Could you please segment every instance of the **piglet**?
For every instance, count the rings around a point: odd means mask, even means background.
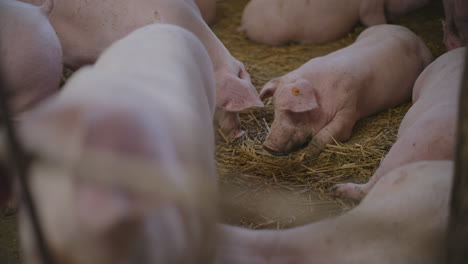
[[[383,160],[371,179],[365,184],[346,183],[337,185],[335,189],[338,196],[356,200],[361,200],[387,172],[402,165],[416,161],[425,160],[453,160],[455,151],[455,133],[456,129],[459,94],[464,63],[466,48],[458,48],[442,55],[426,68],[417,79],[413,91],[413,104],[402,121],[398,131],[397,140]]]
[[[189,31],[173,25],[147,25],[110,46],[100,57],[95,65],[84,67],[73,74],[61,92],[25,116],[20,131],[25,147],[38,158],[31,169],[30,184],[49,247],[57,263],[89,264],[140,263],[211,263],[215,235],[216,207],[214,203],[217,191],[214,158],[214,135],[211,127],[215,106],[215,83],[210,59],[201,42]],[[25,263],[38,263],[38,254],[23,207],[20,211],[20,231]]]
[[[275,117],[268,136],[263,146],[267,151],[277,155],[284,155],[301,147],[312,139],[307,150],[308,155],[313,158],[327,144],[332,144],[334,140],[345,141],[350,138],[353,126],[357,120],[387,108],[395,106],[404,102],[410,98],[412,86],[419,74],[432,60],[432,55],[422,40],[407,28],[395,25],[377,25],[363,31],[352,45],[322,57],[314,58],[299,68],[279,78],[274,79],[265,85],[259,95],[263,99],[274,96]]]
[[[13,0],[0,0],[0,73],[11,96],[11,105],[14,113],[18,114],[31,108],[45,98],[56,92],[59,88],[60,80],[62,72],[62,52],[60,43],[54,30],[50,24],[48,18],[54,7],[54,0],[46,0],[43,5],[39,7]]]
[[[263,263],[276,264],[285,263],[304,264],[308,263],[321,264],[371,264],[375,263],[386,264],[394,263],[407,264],[439,264],[446,263],[446,231],[448,223],[449,205],[453,168],[453,161],[427,161],[408,164],[389,172],[357,207],[337,217],[294,228],[283,230],[252,230],[237,227],[219,226],[220,231],[216,264],[252,264]]]
[[[281,45],[291,41],[307,44],[323,44],[337,39],[344,36],[360,21],[366,26],[370,26],[387,23],[387,20],[421,7],[425,5],[430,0],[251,0],[244,9],[240,31],[244,31],[251,40],[268,45]]]
[[[444,29],[444,43],[447,49],[450,50],[466,45],[468,40],[468,2],[461,0],[443,0],[444,10],[445,14]]]
[[[243,64],[234,58],[203,20],[198,8],[193,0],[139,0],[135,1],[119,0],[112,1],[92,0],[72,0],[70,1],[60,1],[51,16],[51,21],[59,36],[63,46],[65,63],[68,67],[77,68],[83,65],[93,63],[102,51],[112,43],[136,29],[148,24],[157,23],[174,24],[185,28],[194,33],[206,47],[213,63],[214,67],[216,82],[218,112],[216,116],[216,125],[227,138],[239,138],[245,133],[241,128],[237,112],[250,108],[263,106]],[[205,5],[204,0],[198,3]],[[22,0],[33,2],[38,0]]]

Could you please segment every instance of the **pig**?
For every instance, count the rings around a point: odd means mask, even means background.
[[[29,182],[50,251],[57,263],[143,263],[211,263],[217,210],[213,203],[217,194],[214,154],[214,134],[211,125],[215,109],[215,82],[210,58],[200,41],[190,32],[175,25],[157,25],[144,26],[111,45],[100,57],[94,66],[85,66],[72,75],[61,92],[26,114],[19,128],[20,135],[27,150],[38,157],[32,167]],[[40,263],[37,250],[25,214],[24,207],[20,207],[19,215],[20,235],[25,263]]]
[[[331,144],[335,141],[345,141],[350,138],[354,124],[357,120],[382,110],[399,105],[410,99],[413,85],[420,72],[432,61],[431,53],[422,40],[407,28],[396,25],[377,25],[364,30],[353,44],[322,57],[315,58],[293,71],[281,77],[269,81],[260,92],[260,97],[264,99],[274,96],[274,119],[267,137],[262,147],[274,155],[285,155],[298,149],[312,140],[306,150],[306,154],[311,158],[315,157],[326,144]]]
[[[347,34],[359,21],[367,27],[379,24],[386,24],[387,20],[424,6],[429,0],[315,0],[250,0],[243,12],[241,26],[239,30],[246,33],[248,38],[256,42],[269,45],[281,45],[292,41],[304,44],[323,44],[340,38]]]
[[[298,227],[282,230],[250,230],[245,228],[222,225],[218,227],[219,235],[216,263],[231,264],[275,263],[354,264],[386,263],[415,264],[427,264],[446,263],[446,234],[448,223],[450,194],[452,182],[453,161],[423,161],[408,164],[389,172],[357,207],[339,216]]]
[[[237,112],[254,107],[263,107],[262,103],[243,64],[234,58],[203,20],[198,9],[193,0],[145,0],[133,1],[119,0],[113,1],[91,0],[75,0],[73,1],[60,1],[51,16],[51,21],[61,41],[63,47],[65,64],[71,68],[77,68],[83,65],[93,63],[101,52],[114,41],[120,39],[133,30],[148,24],[157,23],[174,24],[185,28],[191,31],[202,41],[211,57],[215,72],[217,95],[217,103],[218,109],[215,122],[217,126],[226,138],[232,139],[241,137],[245,133],[241,128]]]
[[[40,7],[13,0],[0,0],[0,73],[7,89],[10,94],[12,111],[15,116],[33,107],[45,98],[58,91],[62,72],[62,52],[59,40],[54,30],[50,24],[48,18],[54,7],[54,0],[48,0]]]
[[[31,109],[46,98],[58,91],[62,72],[62,52],[59,40],[54,30],[47,19],[54,7],[54,0],[48,0],[40,7],[12,0],[0,0],[0,78],[9,96],[9,102],[14,120],[18,120],[21,113]],[[8,172],[6,164],[0,164],[0,213],[9,214],[14,211],[15,203],[12,196],[11,176]]]
[[[467,1],[459,0],[443,0],[444,11],[445,15],[444,28],[444,43],[447,49],[450,50],[463,46],[466,46],[468,39],[468,5]]]
[[[364,197],[383,176],[392,169],[412,162],[424,160],[453,160],[455,151],[455,136],[456,130],[459,95],[464,64],[466,48],[462,47],[448,52],[438,58],[425,69],[418,78],[413,89],[413,104],[404,117],[400,125],[396,141],[371,178],[366,184],[357,184],[351,183],[339,184],[333,188],[337,196],[358,201]]]

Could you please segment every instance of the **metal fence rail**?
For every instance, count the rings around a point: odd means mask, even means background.
[[[468,136],[468,59],[468,52],[465,53],[465,66],[461,86],[459,102],[459,111],[457,137],[457,144],[455,156],[455,166],[453,179],[452,194],[450,204],[450,211],[447,241],[447,263],[452,264],[463,264],[468,263]]]
[[[9,102],[9,95],[5,82],[0,73],[0,114],[2,118],[2,123],[5,128],[9,150],[9,157],[11,157],[11,161],[17,175],[18,181],[20,188],[20,194],[30,220],[34,234],[38,247],[39,254],[42,258],[44,264],[53,264],[53,261],[42,231],[40,221],[31,194],[29,186],[27,183],[27,177],[30,165],[31,159],[24,151],[18,139],[12,118]]]

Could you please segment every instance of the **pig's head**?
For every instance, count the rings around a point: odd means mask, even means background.
[[[305,146],[310,140],[316,131],[314,131],[314,125],[321,121],[320,118],[321,109],[317,101],[317,95],[310,82],[304,79],[298,79],[292,82],[282,82],[281,79],[274,79],[266,84],[260,93],[260,98],[263,100],[268,98],[274,96],[275,117],[266,140],[263,144],[263,148],[274,155],[285,155],[300,148]]]
[[[241,137],[245,133],[241,128],[238,112],[255,107],[263,107],[263,105],[254,86],[252,85],[250,77],[244,66],[241,62],[236,61],[238,71],[236,75],[228,71],[221,70],[216,73],[216,97],[217,107],[214,120],[216,128],[220,130],[227,139],[235,139]]]
[[[25,146],[38,157],[31,168],[30,185],[45,236],[53,257],[57,263],[83,264],[88,263],[205,263],[213,237],[209,231],[215,218],[208,206],[193,206],[186,204],[198,199],[189,181],[194,178],[183,169],[173,145],[176,141],[164,125],[164,121],[149,124],[138,115],[131,114],[127,111],[110,111],[102,107],[89,107],[47,106],[30,113],[24,118],[21,133]],[[25,216],[24,207],[20,207],[20,233],[26,263],[41,263],[29,223]],[[203,208],[208,210],[206,215]]]

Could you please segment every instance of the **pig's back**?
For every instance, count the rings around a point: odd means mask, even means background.
[[[432,55],[421,39],[412,32],[404,27],[393,25],[378,25],[367,29],[361,34],[353,45],[349,47],[347,53],[351,55],[352,60],[347,60],[344,66],[354,71],[356,76],[361,76],[366,88],[362,89],[360,98],[361,112],[362,116],[368,115],[369,113],[395,106],[403,101],[410,99],[413,85],[420,73],[432,60]]]
[[[50,17],[50,20],[60,38],[64,52],[64,61],[66,65],[75,68],[84,64],[89,64],[94,62],[101,52],[115,41],[125,36],[131,32],[145,25],[156,22],[154,4],[150,0],[136,1],[114,0],[74,0],[72,1],[56,1],[56,5]],[[32,0],[22,0],[25,1],[34,1]]]
[[[153,83],[157,84],[166,83],[167,87],[153,87],[152,91],[156,97],[173,97],[180,101],[197,103],[199,107],[208,107],[210,112],[214,112],[215,103],[214,88],[214,72],[210,58],[206,50],[199,40],[190,32],[177,26],[159,24],[146,26],[134,32],[125,38],[116,42],[102,54],[95,65],[96,70],[111,73],[150,84]],[[202,103],[200,94],[206,95]]]
[[[453,123],[457,115],[459,99],[459,93],[461,86],[461,82],[465,52],[466,48],[458,48],[443,55],[436,60],[425,69],[418,78],[414,86],[413,93],[413,105],[403,119],[399,129],[399,135],[408,130],[416,121],[425,117],[433,119],[439,118],[445,121],[451,120]],[[446,125],[438,130],[445,131],[443,134],[450,134],[449,131],[454,128]],[[434,126],[432,133],[437,129]]]
[[[438,102],[448,97],[453,97],[453,93],[459,90],[461,84],[462,74],[466,49],[465,47],[460,47],[444,54],[438,58],[425,69],[416,80],[413,91],[413,104],[423,97],[432,96],[430,97],[439,98]]]

